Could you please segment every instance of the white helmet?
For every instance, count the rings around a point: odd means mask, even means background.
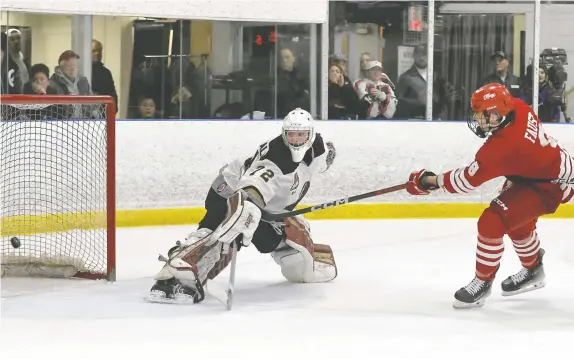
[[[283,122],[282,129],[282,137],[285,144],[286,144],[290,151],[294,162],[301,162],[308,149],[312,147],[316,136],[314,120],[310,113],[297,107],[296,109],[288,113]]]

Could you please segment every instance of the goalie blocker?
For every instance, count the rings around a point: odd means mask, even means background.
[[[252,242],[260,253],[270,253],[275,262],[280,266],[283,276],[289,281],[299,283],[312,283],[332,281],[337,275],[337,268],[331,248],[327,245],[313,243],[310,234],[310,228],[306,220],[301,216],[286,218],[283,223],[272,223],[260,221],[261,211],[249,198],[245,191],[239,190],[226,199],[217,194],[214,190],[210,189],[205,203],[207,211],[199,226],[198,230],[188,235],[184,243],[179,243],[169,250],[167,259],[160,256],[166,263],[155,277],[156,282],[150,291],[149,300],[159,302],[201,302],[205,297],[204,287],[208,279],[213,279],[229,264],[231,257],[230,245],[235,241],[239,246],[249,246]]]

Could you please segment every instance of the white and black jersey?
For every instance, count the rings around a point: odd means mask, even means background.
[[[268,142],[262,144],[253,156],[245,160],[235,160],[222,168],[219,175],[212,185],[214,191],[226,198],[239,189],[250,189],[260,197],[264,210],[270,213],[282,213],[293,210],[304,197],[310,188],[312,179],[316,174],[326,171],[329,165],[327,160],[328,150],[320,134],[317,134],[312,147],[307,151],[303,160],[298,163],[293,161],[290,151],[280,135]]]

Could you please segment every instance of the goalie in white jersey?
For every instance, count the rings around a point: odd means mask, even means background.
[[[155,277],[156,282],[150,290],[150,299],[154,301],[192,301],[196,303],[202,301],[205,296],[203,287],[208,279],[214,279],[231,261],[231,253],[226,245],[235,242],[242,246],[254,245],[260,253],[269,253],[280,267],[284,277],[291,282],[306,283],[332,281],[338,274],[332,251],[328,245],[314,244],[310,236],[310,227],[302,216],[291,217],[281,222],[261,222],[261,210],[272,213],[281,213],[292,211],[305,196],[315,175],[324,172],[332,165],[335,155],[335,150],[331,142],[324,142],[320,134],[316,133],[312,116],[306,111],[298,108],[290,112],[283,121],[282,134],[261,145],[252,158],[234,161],[223,167],[209,190],[205,203],[206,213],[195,232],[188,235],[184,243],[180,243],[169,250],[165,265]]]

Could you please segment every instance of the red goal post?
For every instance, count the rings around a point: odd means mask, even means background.
[[[82,278],[115,280],[116,259],[115,128],[115,105],[113,97],[107,96],[1,95],[0,100],[0,214],[1,252],[2,276],[77,277]],[[15,249],[10,241],[16,236],[22,245]]]

